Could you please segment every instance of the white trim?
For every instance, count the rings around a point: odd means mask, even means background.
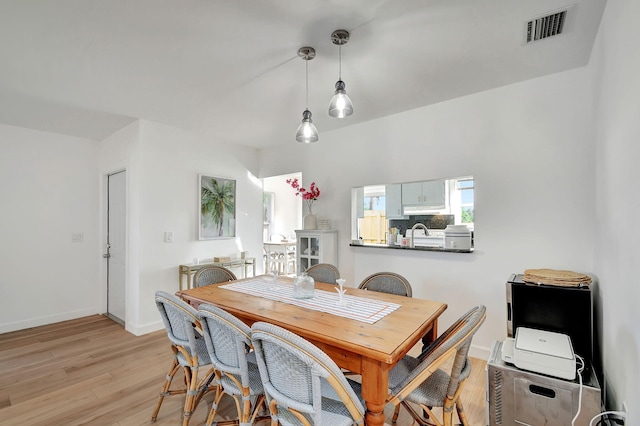
[[[469,351],[469,356],[475,358],[486,360],[488,360],[490,356],[491,352],[491,349],[486,347],[477,346],[472,344]]]
[[[130,325],[128,322],[125,329],[136,336],[140,336],[154,332],[164,329],[164,325],[162,321],[155,322],[138,327]]]
[[[76,311],[60,313],[53,315],[39,317],[21,321],[0,324],[0,333],[4,333],[21,330],[29,328],[52,324],[64,321],[76,319],[93,315],[99,314],[101,313],[98,307],[94,307]]]

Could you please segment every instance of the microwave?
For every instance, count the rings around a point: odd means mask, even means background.
[[[524,327],[566,334],[570,337],[574,352],[583,358],[589,363],[594,361],[593,297],[590,287],[565,287],[527,283],[523,281],[521,274],[512,274],[506,284],[507,318],[507,335],[513,338],[518,327]]]

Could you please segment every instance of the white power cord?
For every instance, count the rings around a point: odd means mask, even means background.
[[[580,361],[581,365],[577,370],[577,373],[579,378],[579,382],[580,386],[579,389],[578,408],[576,413],[572,420],[571,425],[574,426],[577,419],[581,411],[582,398],[583,384],[582,373],[585,368],[585,361],[581,356],[576,354],[577,359]]]
[[[626,413],[622,411],[605,411],[594,416],[591,420],[589,424],[589,426],[593,426],[595,420],[602,416],[611,414],[622,418],[625,422],[626,424]]]
[[[572,420],[571,425],[574,426],[577,419],[581,411],[582,398],[583,382],[582,373],[585,368],[585,361],[581,356],[576,354],[576,358],[580,361],[581,366],[577,370],[580,385],[579,392],[578,405],[578,409],[573,419]],[[626,421],[626,413],[622,411],[605,411],[594,416],[590,421],[589,426],[593,426],[595,420],[603,416],[611,414],[620,417]]]

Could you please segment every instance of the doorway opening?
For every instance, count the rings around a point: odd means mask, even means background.
[[[281,273],[286,275],[295,274],[295,253],[296,229],[301,229],[302,223],[302,200],[296,196],[294,191],[286,181],[290,179],[302,180],[302,174],[299,172],[291,174],[262,178],[263,186],[263,263],[264,271],[270,271],[277,268]],[[274,243],[282,243],[280,246]]]
[[[103,256],[106,260],[106,291],[107,295],[106,316],[124,326],[126,319],[126,255],[127,251],[126,242],[126,170],[107,175],[106,202],[106,246]]]
[[[263,180],[263,210],[264,214],[263,231],[263,241],[269,242],[274,235],[281,235],[288,239],[295,239],[295,230],[301,228],[302,222],[302,200],[296,196],[294,190],[285,182],[289,179],[302,179],[302,173],[295,173],[265,178]]]

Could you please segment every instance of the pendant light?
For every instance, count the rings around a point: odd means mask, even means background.
[[[298,51],[298,56],[305,60],[306,74],[306,108],[303,114],[302,122],[297,129],[296,140],[301,143],[312,143],[318,141],[319,137],[318,132],[312,120],[312,115],[308,108],[308,61],[313,59],[315,56],[315,49],[311,47],[301,47]]]
[[[339,45],[339,79],[335,85],[335,94],[332,99],[329,106],[329,116],[337,118],[343,118],[352,115],[353,111],[353,105],[345,90],[345,84],[342,80],[341,75],[341,47],[349,41],[349,32],[345,30],[337,30],[332,33],[331,38],[333,44]]]

